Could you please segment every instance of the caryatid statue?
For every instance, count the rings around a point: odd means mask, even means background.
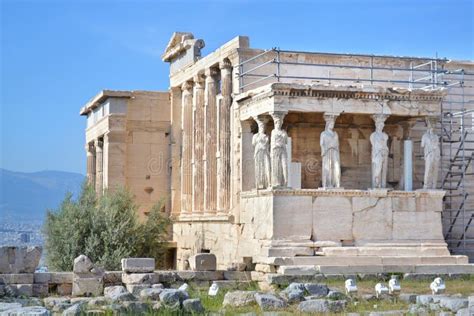
[[[272,187],[288,187],[288,155],[287,150],[288,136],[285,130],[282,129],[283,119],[286,113],[278,112],[272,112],[271,115],[274,121],[274,128],[271,134],[271,166],[272,178],[271,176]]]
[[[373,115],[372,117],[375,122],[376,130],[370,135],[370,140],[372,147],[371,157],[372,161],[372,188],[385,188],[388,168],[388,161],[389,149],[387,144],[388,140],[388,135],[383,132],[384,125],[387,115]]]
[[[421,142],[421,146],[424,150],[425,169],[424,178],[424,189],[435,189],[437,183],[440,160],[440,148],[439,137],[434,133],[433,126],[433,122],[431,118],[426,118],[427,129],[426,133],[422,137]]]
[[[265,123],[261,118],[255,117],[254,118],[258,125],[258,132],[253,136],[252,141],[254,148],[255,177],[256,185],[256,189],[267,189],[270,184],[270,165],[269,142],[269,137],[265,133]]]
[[[322,184],[323,188],[340,188],[340,176],[341,178],[340,164],[339,141],[337,132],[334,131],[334,127],[336,115],[324,115],[326,123],[325,130],[321,133],[320,137],[320,141],[322,161]]]

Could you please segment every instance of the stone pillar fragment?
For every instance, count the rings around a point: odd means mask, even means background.
[[[203,159],[204,153],[204,79],[202,75],[197,75],[194,79],[195,84],[193,91],[193,127],[194,135],[193,158],[193,212],[199,213],[203,211],[204,207],[204,163]]]
[[[230,109],[232,101],[232,67],[229,60],[225,59],[219,66],[221,70],[221,92],[222,98],[220,103],[218,106],[218,142],[217,165],[217,207],[219,212],[226,213],[230,207],[230,135]]]
[[[95,167],[96,161],[95,153],[94,144],[90,143],[86,145],[87,159],[87,180],[88,184],[95,187],[95,181],[96,172]]]
[[[205,90],[205,133],[204,152],[205,174],[205,183],[204,187],[205,191],[205,211],[212,214],[216,212],[217,204],[216,198],[217,192],[217,168],[216,161],[217,139],[217,126],[216,89],[216,71],[212,68],[206,69]]]
[[[192,179],[193,173],[192,168],[193,146],[193,94],[192,90],[193,86],[191,82],[185,82],[182,86],[182,145],[181,178],[181,182],[182,212],[189,213],[192,211],[192,196],[193,190]]]
[[[95,141],[96,162],[96,182],[95,187],[97,195],[98,194],[103,194],[103,143],[100,139]]]

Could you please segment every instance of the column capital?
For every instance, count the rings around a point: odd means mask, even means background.
[[[193,77],[193,79],[195,83],[195,88],[204,88],[204,84],[205,78],[203,73],[202,72],[197,74]]]
[[[85,149],[88,155],[91,154],[91,155],[94,154],[95,148],[94,143],[90,142],[92,143],[88,143],[85,145]]]
[[[232,67],[230,60],[227,58],[223,59],[219,64],[219,68],[222,70],[223,69],[231,69]]]
[[[389,116],[388,114],[375,114],[371,115],[371,117],[377,125],[378,122],[379,123],[384,124],[386,120]]]
[[[214,67],[209,67],[211,68],[207,68],[204,73],[206,78],[206,82],[210,80],[215,81],[215,77],[218,73],[217,69]]]
[[[193,87],[193,81],[186,81],[182,84],[181,89],[182,91],[186,91],[191,92]]]
[[[275,120],[275,118],[282,119],[287,115],[288,111],[271,111],[273,112],[269,112],[270,116]]]
[[[96,150],[102,150],[103,145],[103,141],[102,141],[98,139],[97,138],[94,142],[94,147],[95,145]]]

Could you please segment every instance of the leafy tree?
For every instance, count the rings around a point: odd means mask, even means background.
[[[87,255],[92,261],[108,270],[120,270],[120,259],[127,257],[154,257],[159,264],[163,259],[170,220],[161,210],[163,205],[163,200],[153,206],[146,221],[140,223],[137,213],[138,207],[134,202],[133,197],[126,189],[118,189],[112,192],[105,192],[103,196],[97,197],[94,189],[85,184],[78,200],[73,200],[71,194],[67,194],[64,200],[57,210],[48,211],[44,227],[46,258],[49,267],[54,270],[71,271],[74,258],[81,254]]]

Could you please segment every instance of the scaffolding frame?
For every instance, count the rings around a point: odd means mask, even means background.
[[[281,82],[288,80],[310,80],[330,84],[341,82],[358,83],[374,85],[381,84],[410,89],[434,90],[441,88],[447,89],[447,95],[442,102],[440,122],[437,127],[441,141],[441,157],[439,187],[447,192],[444,198],[442,216],[444,237],[452,254],[460,254],[469,256],[474,261],[474,202],[468,191],[467,184],[472,182],[471,193],[474,193],[474,126],[474,94],[465,93],[466,88],[472,89],[474,85],[474,73],[469,73],[463,69],[449,70],[445,67],[450,60],[442,58],[404,57],[363,54],[348,54],[281,50],[277,48],[271,48],[243,61],[237,67],[237,74],[239,78],[239,92],[243,92],[264,83]],[[327,56],[352,57],[367,59],[365,65],[313,63],[283,60],[285,54],[301,54]],[[300,66],[330,69],[340,69],[366,71],[365,76],[331,76],[331,71],[327,70],[327,76],[308,76],[294,75],[281,71],[286,66]],[[376,65],[375,60],[384,58],[405,60],[409,61],[409,67],[391,67]],[[387,79],[387,75],[377,76],[377,71],[386,71],[406,73],[406,79]]]

